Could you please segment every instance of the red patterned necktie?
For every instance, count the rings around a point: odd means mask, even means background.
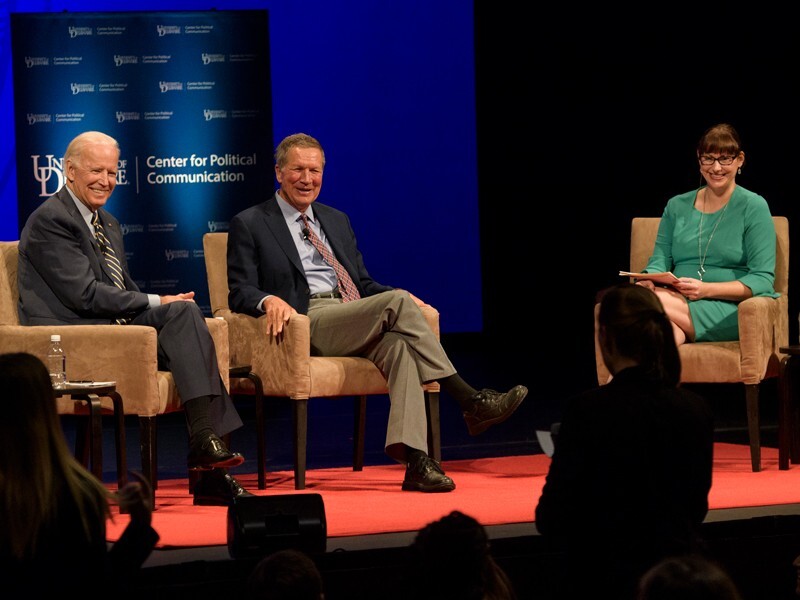
[[[346,270],[327,247],[321,241],[310,226],[307,215],[303,214],[301,216],[304,228],[303,233],[304,235],[318,251],[326,262],[333,268],[337,277],[340,291],[342,295],[343,302],[347,302],[359,299],[360,295],[352,279]]]

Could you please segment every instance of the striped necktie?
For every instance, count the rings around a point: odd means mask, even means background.
[[[343,302],[347,302],[359,299],[360,295],[352,279],[346,270],[336,258],[332,252],[324,245],[314,232],[309,223],[308,218],[305,214],[301,214],[301,218],[303,223],[303,234],[319,252],[325,261],[333,268],[338,280],[339,288],[342,295]]]
[[[98,212],[94,212],[91,222],[94,227],[97,242],[104,256],[110,277],[116,287],[122,290],[126,289],[121,265],[111,244],[104,232],[104,228],[100,221]],[[129,319],[119,318],[114,320],[118,324],[125,324],[129,322]]]

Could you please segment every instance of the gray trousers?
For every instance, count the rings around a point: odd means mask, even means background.
[[[427,452],[427,424],[422,384],[453,375],[456,371],[419,308],[406,291],[393,290],[346,303],[338,299],[312,299],[309,307],[311,354],[318,356],[358,356],[370,359],[380,370],[386,379],[391,403],[385,443],[387,455],[403,463],[402,449],[399,444]]]

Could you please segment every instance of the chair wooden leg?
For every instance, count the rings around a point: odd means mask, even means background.
[[[779,470],[786,470],[789,468],[792,432],[792,422],[793,412],[791,404],[791,383],[790,379],[792,375],[791,363],[792,355],[785,355],[780,362],[779,377],[779,396],[778,431]]]
[[[74,453],[76,459],[86,468],[90,468],[90,449],[91,445],[90,441],[91,429],[87,420],[80,416],[76,420],[76,433]]]
[[[102,459],[102,411],[100,398],[94,394],[90,394],[84,399],[87,403],[90,412],[89,423],[91,434],[89,439],[90,443],[91,469],[94,475],[102,481],[103,464]]]
[[[102,482],[102,412],[100,400],[95,394],[90,396],[73,397],[74,400],[86,403],[89,413],[86,419],[79,417],[76,430],[75,451],[75,457]]]
[[[752,469],[753,472],[759,472],[761,468],[760,426],[759,421],[759,386],[756,384],[745,384],[745,389],[747,416],[750,445]]]
[[[364,455],[366,416],[366,402],[367,398],[364,394],[354,398],[354,427],[353,450],[353,471],[362,471],[364,463]]]
[[[307,445],[307,429],[308,399],[302,400],[289,400],[293,403],[294,411],[295,430],[294,451],[294,461],[295,489],[300,490],[305,489],[306,455]]]
[[[790,418],[788,426],[790,428],[789,439],[789,446],[790,462],[793,464],[800,464],[800,404],[793,396],[790,400]]]
[[[787,469],[789,464],[800,464],[800,402],[797,397],[797,389],[798,366],[800,362],[797,355],[791,355],[782,360],[780,380],[781,390],[781,419],[786,418],[785,427],[783,431],[785,442],[788,446],[788,458]],[[784,360],[785,362],[785,374],[784,370]]]
[[[265,440],[266,436],[265,429],[265,421],[263,401],[263,387],[261,379],[256,373],[250,372],[247,376],[254,384],[256,426],[257,428],[257,455],[258,465],[257,469],[258,479],[258,489],[266,489],[266,459]]]
[[[441,434],[439,404],[439,392],[425,392],[428,439],[428,455],[441,463]]]
[[[229,370],[229,378],[247,378],[253,383],[254,389],[254,395],[257,441],[257,461],[258,489],[266,489],[266,475],[265,422],[263,402],[263,386],[261,378],[255,373],[250,370],[252,365],[241,365],[243,366],[233,367]],[[230,447],[229,441],[225,441],[226,445]]]
[[[156,417],[139,417],[140,443],[140,453],[141,457],[142,473],[151,484],[153,505],[155,508],[155,494],[158,486],[157,463]]]
[[[127,463],[126,434],[124,416],[124,410],[121,396],[115,392],[111,396],[113,407],[116,457],[118,489],[122,487],[127,483]]]

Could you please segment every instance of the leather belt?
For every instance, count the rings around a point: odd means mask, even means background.
[[[313,294],[308,297],[311,299],[323,299],[327,298],[328,299],[341,298],[342,296],[339,291],[332,291],[328,292]]]

